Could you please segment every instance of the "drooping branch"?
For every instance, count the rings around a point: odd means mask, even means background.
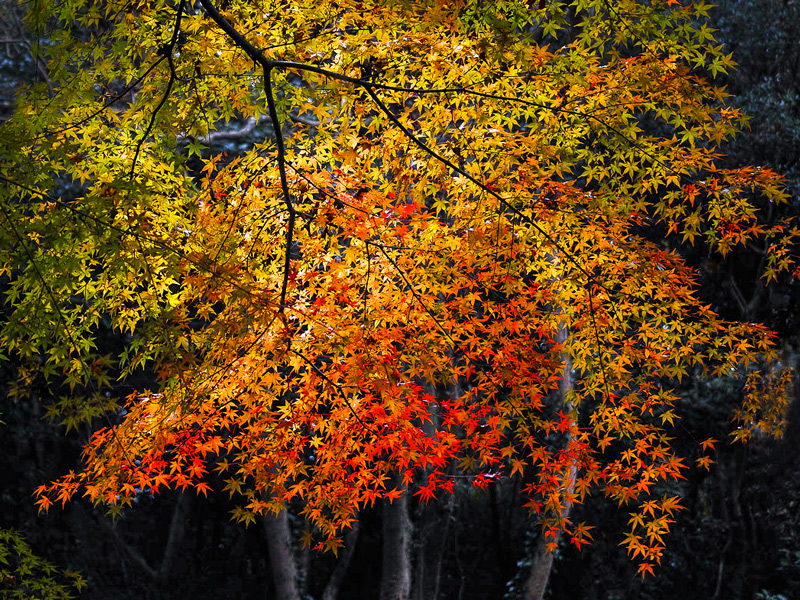
[[[88,385],[93,387],[93,381],[90,368],[83,359],[80,347],[63,315],[55,296],[52,288],[44,276],[33,254],[26,241],[15,224],[14,220],[5,205],[0,201],[0,211],[12,231],[15,238],[22,248],[28,259],[31,267],[44,288],[48,297],[52,304],[52,308],[56,313],[58,326],[62,328],[66,337],[69,341],[72,350],[77,354],[80,364]]]

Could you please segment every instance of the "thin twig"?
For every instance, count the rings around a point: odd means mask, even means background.
[[[177,9],[177,13],[172,36],[169,42],[164,46],[160,50],[167,60],[169,65],[170,73],[166,89],[163,96],[158,104],[154,109],[149,124],[137,144],[130,170],[129,179],[133,181],[136,165],[142,146],[146,140],[153,128],[158,114],[160,110],[164,105],[171,94],[172,88],[177,77],[174,64],[173,53],[174,48],[177,43],[183,11],[186,0],[181,0]]]

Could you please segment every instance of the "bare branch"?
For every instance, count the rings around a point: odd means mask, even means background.
[[[227,131],[214,131],[205,136],[200,137],[186,136],[180,136],[176,142],[180,145],[184,145],[195,139],[206,145],[210,145],[217,143],[231,141],[244,141],[253,134],[257,127],[272,122],[270,116],[262,115],[257,121],[254,117],[249,117],[241,128]]]

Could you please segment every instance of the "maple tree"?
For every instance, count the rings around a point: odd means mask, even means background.
[[[725,322],[698,298],[695,273],[659,235],[722,255],[755,240],[766,241],[765,279],[796,269],[792,249],[799,232],[792,222],[771,222],[761,207],[787,200],[779,176],[767,168],[718,166],[718,146],[746,122],[713,79],[734,64],[714,42],[706,3],[579,0],[568,2],[390,0],[337,2],[165,1],[78,0],[34,5],[28,25],[41,36],[50,78],[21,94],[14,117],[2,125],[0,273],[4,276],[6,312],[0,335],[6,354],[21,364],[14,394],[23,395],[33,381],[46,382],[56,399],[49,410],[69,427],[105,417],[87,444],[80,469],[36,490],[43,510],[81,494],[120,511],[142,494],[170,488],[210,493],[214,482],[241,501],[233,516],[246,523],[297,498],[322,547],[336,549],[342,531],[365,505],[409,491],[425,502],[454,488],[453,468],[479,488],[500,477],[519,477],[551,550],[563,533],[578,548],[591,540],[591,525],[570,522],[568,507],[597,492],[632,510],[623,542],[642,573],[653,573],[679,502],[659,488],[688,467],[669,445],[676,397],[671,384],[692,372],[746,378],[738,439],[755,431],[780,432],[792,375],[776,369],[772,334],[758,324]],[[117,397],[123,384],[144,371],[153,372],[158,387]],[[214,134],[248,139],[243,151],[212,152]],[[128,340],[112,354],[97,340],[111,331]]]

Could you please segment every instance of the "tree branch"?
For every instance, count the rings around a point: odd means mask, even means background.
[[[181,493],[178,497],[171,520],[168,538],[164,550],[160,566],[157,574],[159,579],[163,579],[170,570],[176,554],[176,549],[184,535],[184,513],[189,501],[189,496],[185,493]]]
[[[344,536],[344,549],[331,574],[322,596],[322,600],[337,600],[343,579],[346,573],[354,553],[358,536],[359,526],[359,522],[357,519],[351,528]]]
[[[170,71],[167,87],[162,98],[153,111],[150,121],[145,131],[137,144],[130,170],[129,178],[132,182],[134,176],[136,164],[142,147],[153,128],[159,111],[163,107],[171,93],[174,83],[177,78],[172,53],[178,39],[183,12],[184,7],[186,0],[181,0],[177,10],[177,14],[171,38],[167,44],[161,48],[161,52],[167,59]]]
[[[96,521],[98,521],[102,528],[109,532],[117,546],[154,581],[158,579],[159,573],[149,565],[145,558],[134,548],[127,543],[121,536],[114,525],[110,524],[102,517],[93,514]]]
[[[179,136],[177,142],[179,145],[188,144],[191,140],[195,139],[205,145],[228,141],[242,141],[252,134],[256,128],[264,124],[272,122],[270,117],[263,115],[257,120],[250,116],[245,122],[243,126],[238,129],[223,131],[214,131],[202,137],[186,136]]]
[[[286,303],[286,296],[289,278],[294,228],[296,217],[296,211],[292,202],[287,180],[286,167],[285,148],[281,126],[278,116],[272,86],[271,77],[272,65],[266,65],[263,70],[264,74],[264,87],[267,100],[269,113],[276,139],[277,158],[282,194],[289,214],[285,239],[285,246],[283,277],[279,299],[279,313],[283,314]]]

